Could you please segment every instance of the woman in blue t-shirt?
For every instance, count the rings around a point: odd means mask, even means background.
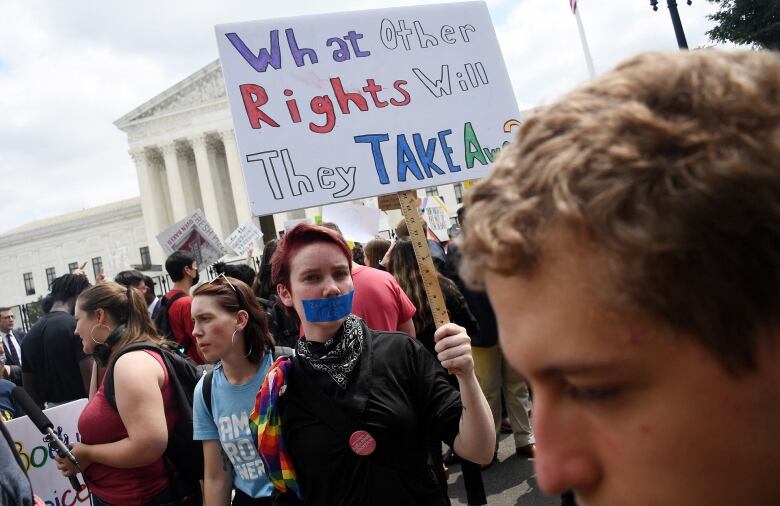
[[[204,482],[204,503],[211,505],[231,505],[231,491],[236,489],[232,505],[271,505],[276,494],[266,475],[264,467],[257,451],[257,428],[249,423],[249,417],[255,402],[255,397],[272,362],[273,341],[269,333],[265,315],[248,286],[239,280],[222,275],[210,283],[201,286],[194,291],[191,308],[194,325],[193,335],[204,358],[209,362],[219,361],[212,374],[204,377],[197,385],[194,398],[194,439],[203,441],[205,471]],[[211,383],[210,400],[204,397],[204,380]],[[277,504],[283,499],[276,497]]]

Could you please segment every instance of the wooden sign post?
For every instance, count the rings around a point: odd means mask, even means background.
[[[417,209],[417,194],[415,190],[406,190],[397,193],[400,203],[402,212],[406,222],[422,279],[428,302],[437,328],[450,322],[448,316],[445,302],[438,279],[438,273],[434,265],[427,239],[422,222],[422,218]]]

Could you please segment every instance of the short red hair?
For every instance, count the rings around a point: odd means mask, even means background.
[[[300,248],[314,243],[329,243],[337,246],[347,259],[351,273],[352,256],[350,248],[339,233],[324,227],[304,223],[296,226],[287,232],[279,242],[271,260],[271,277],[274,286],[281,284],[290,289],[290,270],[291,260]]]

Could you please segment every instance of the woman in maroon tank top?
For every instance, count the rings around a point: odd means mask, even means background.
[[[75,314],[77,321],[76,334],[82,338],[84,351],[95,358],[89,402],[79,418],[78,427],[82,443],[75,443],[72,450],[79,463],[96,505],[139,506],[173,504],[175,500],[171,491],[162,457],[168,443],[168,433],[175,425],[176,402],[162,358],[157,352],[146,350],[131,351],[122,355],[114,365],[116,409],[112,408],[105,394],[101,370],[123,349],[132,343],[145,342],[163,345],[149,316],[141,291],[112,282],[95,285],[82,292],[77,301]],[[78,472],[69,462],[58,458],[58,468],[68,477]]]

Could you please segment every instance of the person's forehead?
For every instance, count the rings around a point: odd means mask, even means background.
[[[10,310],[0,311],[0,318],[3,318],[14,317],[14,316],[13,312],[9,309]]]
[[[192,317],[207,312],[215,312],[221,308],[214,296],[202,295],[193,296],[191,307]]]
[[[319,267],[321,268],[336,265],[348,265],[348,261],[345,255],[336,244],[327,242],[317,242],[304,245],[297,249],[294,253],[291,260],[291,270],[299,270],[307,268]]]
[[[504,351],[515,367],[525,374],[533,373],[554,372],[558,370],[583,371],[618,366],[621,362],[642,358],[640,353],[660,331],[657,322],[628,309],[620,308],[611,302],[610,292],[614,289],[606,273],[606,260],[603,255],[572,235],[544,238],[538,266],[530,274],[509,276],[488,272],[485,279],[486,289],[496,311]]]

